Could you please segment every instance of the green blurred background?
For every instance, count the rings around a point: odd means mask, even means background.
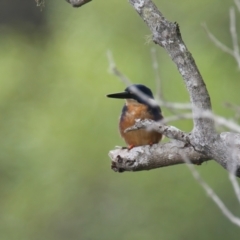
[[[46,0],[45,9],[37,8],[34,0],[29,1],[3,0],[0,4],[0,65],[1,71],[0,104],[1,109],[0,128],[0,240],[71,240],[75,239],[92,240],[131,240],[232,239],[239,239],[240,229],[229,222],[202,189],[185,166],[176,166],[143,172],[118,174],[111,171],[108,151],[119,145],[125,145],[118,133],[118,118],[124,101],[107,99],[106,94],[123,90],[126,86],[108,71],[107,51],[111,50],[118,67],[135,83],[144,83],[156,92],[156,85],[151,58],[151,48],[156,47],[159,61],[163,93],[168,101],[188,102],[188,96],[183,81],[165,51],[145,40],[150,33],[146,26],[127,1],[112,0],[94,1],[78,9],[73,8],[63,0]],[[155,0],[158,6],[169,20],[179,22],[184,41],[192,53],[204,78],[211,96],[214,113],[228,117],[234,117],[233,111],[222,106],[226,102],[239,103],[240,74],[234,59],[219,50],[211,43],[201,25],[205,21],[213,33],[230,47],[231,39],[229,33],[229,7],[233,5],[233,0],[205,0],[165,1]],[[227,172],[214,162],[211,161],[197,168],[203,177],[236,215],[240,215],[239,205],[229,182]],[[180,121],[173,124],[185,131],[191,131],[192,121]],[[170,114],[163,109],[165,116]]]

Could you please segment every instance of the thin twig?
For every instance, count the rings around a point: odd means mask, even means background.
[[[124,84],[128,86],[132,84],[132,82],[120,71],[116,65],[111,51],[109,49],[107,52],[107,55],[109,63],[109,72],[111,73],[120,79]],[[160,106],[163,106],[169,109],[187,110],[191,110],[192,108],[190,103],[186,103],[168,102],[158,98],[156,99]]]
[[[173,102],[169,102],[158,99],[157,99],[161,107],[162,106],[163,106],[167,108],[168,109],[186,110],[190,110],[192,109],[192,105],[189,103],[183,103]]]
[[[236,123],[231,120],[229,120],[223,117],[216,115],[211,112],[207,111],[203,112],[198,112],[198,117],[205,118],[210,118],[215,121],[218,125],[226,127],[231,130],[233,131],[240,132],[240,126]],[[186,114],[182,114],[175,116],[168,117],[164,119],[165,124],[166,123],[179,120],[182,119],[192,119],[192,114],[190,113],[184,113]]]
[[[197,111],[197,116],[201,118],[208,118],[212,119],[219,125],[224,126],[234,131],[240,132],[240,128],[238,124],[232,121],[227,119],[220,116],[218,116],[209,111],[202,112],[201,110]],[[114,74],[116,76],[124,83],[129,86],[130,84],[131,86],[131,81],[117,68],[112,55],[111,51],[108,51],[107,54],[109,62],[109,66],[110,72]],[[191,104],[179,103],[174,103],[162,101],[159,101],[160,106],[165,106],[166,108],[173,109],[190,110],[191,108]],[[172,121],[174,121],[182,119],[192,119],[192,113],[186,113],[184,114],[178,114],[174,116],[167,118],[163,119],[166,123]],[[144,98],[143,94],[141,93],[137,93],[139,94]],[[155,105],[155,103],[152,104]]]
[[[202,25],[210,39],[214,44],[224,52],[225,52],[233,57],[236,61],[238,65],[239,70],[240,68],[240,56],[239,49],[237,32],[236,27],[236,20],[235,11],[233,7],[231,7],[229,11],[230,25],[230,33],[232,41],[233,49],[228,48],[228,47],[218,40],[209,30],[205,22]],[[239,0],[235,0],[235,3],[239,11],[240,7],[240,2]]]
[[[231,7],[229,11],[230,19],[230,32],[232,40],[233,47],[233,51],[234,57],[238,64],[238,68],[240,69],[240,57],[239,52],[238,39],[236,27],[236,20],[235,11],[233,7]]]
[[[229,178],[234,190],[236,196],[240,204],[240,187],[236,178],[235,174],[230,172],[229,174]]]
[[[207,23],[203,23],[202,25],[211,41],[220,49],[224,52],[225,52],[231,55],[232,56],[234,56],[234,54],[232,50],[218,40],[209,30],[206,24]]]
[[[227,102],[223,105],[226,105],[224,106],[230,109],[232,109],[235,114],[234,120],[237,121],[239,120],[240,116],[240,106],[238,106],[238,105]]]
[[[121,71],[117,70],[119,69],[117,68],[113,58],[112,52],[109,49],[107,52],[107,55],[109,63],[109,69],[110,73],[114,74],[116,76],[124,83],[128,86],[132,84],[130,80],[124,75],[123,75]]]
[[[234,1],[239,12],[240,12],[240,1],[238,0],[234,0]]]
[[[194,177],[203,188],[207,194],[216,204],[224,215],[233,223],[240,227],[240,218],[237,217],[232,214],[232,213],[226,206],[218,196],[208,184],[201,178],[200,174],[196,171],[195,167],[191,164],[190,160],[185,156],[182,156],[187,164],[186,164],[189,169]]]
[[[156,49],[154,48],[151,49],[152,63],[153,69],[155,74],[156,90],[156,95],[157,99],[162,100],[163,100],[163,96],[161,80],[159,72],[159,65],[158,63]]]

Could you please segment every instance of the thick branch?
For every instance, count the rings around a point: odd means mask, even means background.
[[[109,155],[112,161],[112,169],[118,172],[148,170],[161,167],[174,165],[182,163],[187,163],[186,159],[192,163],[200,165],[203,162],[212,159],[214,159],[226,169],[240,177],[240,159],[239,155],[240,143],[240,134],[225,132],[218,135],[218,139],[210,146],[211,150],[205,151],[212,154],[206,154],[202,152],[198,151],[191,138],[191,133],[186,133],[172,126],[167,126],[160,122],[155,122],[146,118],[145,120],[137,120],[134,126],[125,129],[125,132],[132,131],[136,131],[143,128],[149,130],[153,130],[163,134],[174,141],[164,144],[159,144],[136,147],[130,150],[126,149],[118,149],[110,151]]]
[[[193,131],[194,138],[199,141],[199,140],[208,142],[209,137],[210,139],[214,132],[214,125],[212,119],[208,118],[203,118],[199,117],[199,112],[211,111],[211,106],[210,97],[207,90],[204,82],[200,73],[190,52],[189,52],[182,39],[178,25],[178,24],[170,22],[164,18],[162,14],[151,0],[129,0],[135,9],[148,26],[153,35],[153,41],[161,46],[166,49],[166,50],[177,67],[184,80],[189,93],[193,109],[194,130]]]
[[[148,170],[157,168],[179,164],[185,163],[183,156],[187,156],[190,161],[195,164],[199,165],[205,161],[210,160],[208,157],[195,151],[192,146],[185,146],[185,144],[179,141],[173,141],[168,143],[162,144],[161,145],[155,144],[151,146],[148,145],[134,148],[129,151],[128,149],[116,149],[109,152],[109,155],[112,160],[112,169],[117,172],[132,171]]]
[[[74,7],[80,7],[85,4],[93,0],[65,0],[72,5]]]

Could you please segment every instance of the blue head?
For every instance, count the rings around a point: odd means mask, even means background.
[[[138,102],[139,103],[144,104],[149,106],[153,106],[154,104],[153,98],[154,100],[154,98],[151,90],[147,87],[143,85],[139,84],[133,84],[125,89],[124,92],[116,93],[107,95],[107,97],[113,98],[124,99],[132,99]],[[156,103],[155,104],[156,106]]]
[[[153,114],[155,120],[159,120],[162,119],[161,110],[154,99],[152,92],[149,88],[143,85],[139,84],[135,84],[128,87],[123,91],[125,92],[116,93],[107,95],[107,97],[112,98],[122,99],[126,99],[127,103],[142,104],[147,105],[148,109],[148,111],[152,114]],[[124,105],[123,110],[123,114],[128,110],[127,105]]]

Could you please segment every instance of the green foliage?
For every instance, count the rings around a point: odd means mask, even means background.
[[[118,134],[117,123],[123,102],[105,98],[105,94],[124,89],[125,85],[108,73],[107,50],[111,50],[118,66],[133,82],[146,84],[154,90],[155,83],[150,54],[150,50],[154,45],[150,43],[146,44],[145,36],[150,33],[142,21],[126,1],[94,1],[78,9],[72,8],[63,1],[47,1],[43,11],[47,11],[51,34],[46,35],[40,34],[29,39],[18,31],[11,31],[0,39],[0,58],[1,70],[0,107],[1,111],[0,126],[0,217],[0,239],[15,240],[38,240],[46,239],[69,240],[73,239],[124,240],[167,239],[171,240],[190,239],[237,239],[240,230],[229,222],[220,212],[195,181],[185,166],[176,166],[147,172],[116,174],[110,170],[110,160],[107,154],[116,145],[124,145]],[[239,72],[233,59],[220,51],[209,40],[199,23],[206,21],[219,38],[230,45],[231,41],[226,36],[228,32],[228,7],[232,4],[225,0],[216,9],[217,1],[187,1],[181,2],[157,1],[166,16],[180,24],[183,36],[197,63],[209,89],[215,112],[227,116],[234,114],[222,106],[224,102],[239,103]],[[164,96],[171,101],[188,101],[188,96],[180,76],[164,51],[158,50]],[[228,181],[226,171],[212,161],[198,168],[202,175],[230,206],[235,214],[239,207]],[[193,124],[189,121],[180,121],[175,125],[186,131],[191,130]],[[210,6],[214,13],[208,11]]]

